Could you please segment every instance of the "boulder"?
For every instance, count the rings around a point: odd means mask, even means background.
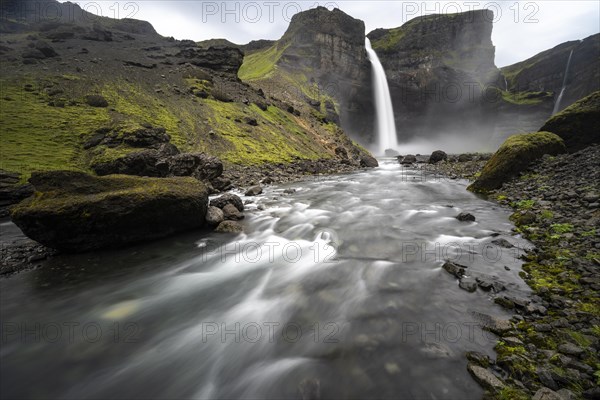
[[[104,161],[92,164],[91,168],[97,175],[102,176],[116,174],[155,177],[165,177],[169,171],[158,165],[159,159],[163,156],[159,150],[150,149],[131,153],[111,161]]]
[[[378,161],[373,157],[367,154],[362,154],[360,157],[360,166],[363,167],[370,168],[374,168],[379,166]]]
[[[575,152],[593,144],[600,144],[600,91],[598,91],[576,102],[561,112],[555,115],[548,120],[540,130],[554,133],[562,138],[568,151]]]
[[[104,108],[108,106],[108,102],[103,96],[99,95],[87,95],[85,99],[86,103],[90,106],[93,107]]]
[[[200,180],[211,180],[220,176],[223,172],[223,165],[220,159],[203,153],[183,153],[170,157],[167,161],[170,176],[192,176]]]
[[[458,157],[458,162],[468,162],[472,161],[473,157],[471,155],[467,154],[460,154]]]
[[[473,222],[477,219],[472,214],[464,212],[460,212],[455,218],[459,221],[464,222]]]
[[[446,261],[443,265],[442,267],[444,270],[460,279],[461,278],[465,275],[465,268],[467,268],[467,266],[462,265],[454,263],[450,261]]]
[[[259,185],[258,185],[250,187],[245,193],[245,196],[256,196],[260,195],[263,191],[262,187]]]
[[[78,252],[101,248],[122,246],[130,243],[159,238],[178,232],[203,227],[208,205],[208,192],[204,184],[192,178],[144,178],[120,175],[97,177],[80,172],[66,171],[52,171],[31,174],[30,182],[36,189],[35,195],[14,207],[11,215],[14,222],[27,236],[49,247],[68,252]]]
[[[532,399],[533,400],[564,400],[564,398],[557,393],[550,389],[546,387],[541,387],[535,394]]]
[[[225,220],[233,220],[235,221],[243,219],[244,217],[243,213],[238,210],[233,204],[228,204],[223,207],[222,211]]]
[[[213,206],[222,209],[228,204],[232,204],[241,212],[245,209],[242,201],[240,197],[231,193],[227,193],[219,197],[210,201],[210,206]]]
[[[468,371],[479,384],[483,387],[487,389],[494,390],[500,390],[506,385],[490,371],[487,369],[469,362],[467,367]]]
[[[436,151],[434,151],[431,155],[429,159],[429,163],[431,164],[435,164],[442,161],[447,161],[448,157],[446,153],[440,150]]]
[[[170,142],[170,136],[166,133],[166,129],[162,127],[152,127],[146,128],[139,129],[123,134],[122,141],[123,143],[132,147],[140,147],[144,148],[157,146],[161,144]]]
[[[215,230],[215,232],[222,233],[242,233],[243,231],[243,227],[239,222],[227,220],[228,221],[225,221],[221,222]]]
[[[222,210],[218,208],[213,206],[209,206],[207,212],[206,217],[206,221],[208,225],[213,226],[218,226],[219,224],[225,220],[224,214]]]
[[[546,154],[555,155],[566,152],[565,146],[561,138],[552,133],[546,132],[515,135],[508,138],[499,149],[486,164],[481,173],[480,177],[472,184],[468,188],[468,190],[480,193],[484,193],[501,187],[503,183],[518,175],[521,172],[526,169],[531,162],[539,159]]]

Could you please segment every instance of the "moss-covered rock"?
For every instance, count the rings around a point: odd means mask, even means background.
[[[565,145],[560,137],[550,132],[539,132],[535,133],[522,134],[509,137],[487,163],[483,169],[479,178],[467,188],[472,192],[486,193],[487,191],[500,188],[502,184],[522,171],[533,161],[540,158],[546,154],[555,155],[566,151]]]
[[[30,179],[36,190],[33,196],[12,209],[12,220],[29,237],[49,247],[70,252],[77,252],[106,247],[115,247],[135,242],[163,237],[181,231],[202,227],[205,222],[209,192],[202,183],[193,178],[144,178],[120,175],[97,177],[80,172],[66,171],[33,173]]]
[[[575,152],[595,143],[596,144],[600,143],[600,90],[578,101],[566,109],[550,118],[540,130],[555,133],[563,139],[569,152]]]

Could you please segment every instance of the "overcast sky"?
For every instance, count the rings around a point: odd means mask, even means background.
[[[525,0],[479,1],[312,1],[220,1],[172,0],[168,1],[150,0],[95,0],[76,2],[85,10],[106,16],[119,18],[130,17],[149,21],[161,35],[183,39],[201,40],[213,38],[225,38],[236,43],[243,44],[255,39],[278,39],[283,35],[293,14],[321,5],[330,8],[337,7],[352,16],[365,21],[367,33],[376,28],[390,28],[399,26],[416,16],[435,13],[452,13],[474,9],[488,8],[495,12],[493,39],[496,49],[496,63],[499,67],[516,63],[565,41],[582,39],[600,31],[600,1],[594,0],[578,1],[556,0],[530,1]]]

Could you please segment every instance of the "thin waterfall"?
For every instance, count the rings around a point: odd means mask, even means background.
[[[508,86],[508,82],[506,77],[504,77],[505,89],[506,93],[507,92],[509,91]]]
[[[553,115],[557,113],[560,109],[560,105],[567,86],[567,81],[570,68],[570,66],[574,49],[572,49],[569,56],[564,76],[563,81],[562,87],[559,95],[555,103],[555,105],[553,111]]]
[[[394,114],[389,88],[384,69],[376,53],[371,46],[370,40],[366,37],[365,44],[369,60],[372,64],[375,102],[377,121],[377,135],[378,155],[384,155],[387,149],[398,150],[398,145]]]

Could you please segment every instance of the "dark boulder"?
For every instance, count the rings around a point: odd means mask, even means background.
[[[221,222],[215,230],[215,232],[220,233],[230,233],[235,234],[244,232],[243,231],[243,226],[239,223],[240,222],[227,220],[228,221],[225,221]]]
[[[429,159],[429,163],[431,164],[435,164],[442,161],[447,161],[448,157],[446,153],[440,150],[437,150],[432,153]]]
[[[104,161],[90,165],[92,169],[97,175],[102,176],[116,174],[155,177],[163,177],[167,176],[167,171],[159,165],[159,160],[162,156],[159,150],[150,149],[131,153],[111,161]]]
[[[373,157],[367,154],[362,154],[360,158],[360,166],[363,167],[370,168],[374,168],[379,166],[378,161]]]
[[[30,181],[35,187],[36,195],[12,208],[12,219],[27,236],[49,247],[70,252],[78,252],[107,247],[116,247],[131,243],[164,237],[174,233],[204,226],[208,203],[208,191],[202,183],[192,178],[166,178],[162,179],[119,176],[95,177],[81,172],[65,171],[33,173]]]
[[[464,212],[460,212],[455,218],[460,221],[463,222],[472,222],[476,220],[475,216],[472,215],[472,214]]]
[[[212,180],[217,178],[223,174],[223,164],[219,158],[202,153],[183,153],[168,158],[167,162],[169,166],[169,174],[173,176],[192,176],[200,180]]]
[[[244,219],[244,217],[243,213],[238,210],[233,204],[227,204],[223,207],[222,211],[225,220],[235,220],[235,221],[239,220]]]
[[[208,225],[213,226],[217,226],[226,219],[222,210],[218,208],[213,206],[209,206],[207,211],[206,218],[205,218]]]
[[[44,58],[49,58],[58,56],[58,54],[51,45],[44,41],[37,41],[34,48],[44,55]]]
[[[144,128],[123,134],[122,142],[132,147],[153,147],[161,144],[170,142],[170,136],[166,133],[166,129],[161,127],[153,127],[149,128]]]
[[[227,193],[219,197],[210,201],[210,206],[213,206],[222,209],[228,204],[234,205],[240,212],[244,211],[244,206],[242,201],[240,197],[231,193]]]
[[[415,155],[407,155],[403,157],[398,157],[400,164],[404,165],[408,165],[413,164],[417,162],[417,159]]]
[[[460,154],[458,157],[458,162],[467,162],[472,161],[473,157],[471,155],[467,154]]]

